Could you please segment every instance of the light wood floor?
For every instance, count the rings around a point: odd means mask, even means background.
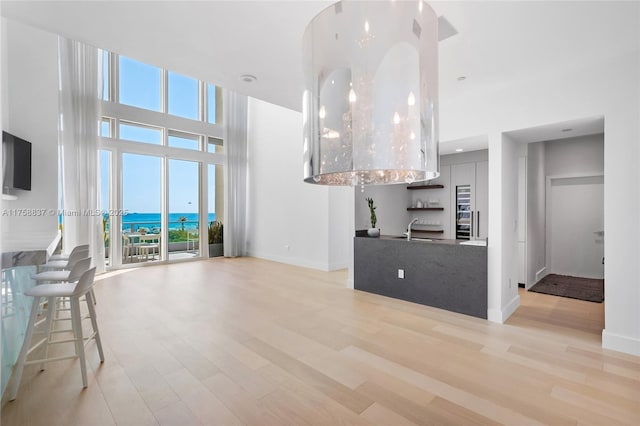
[[[308,425],[366,424],[393,425],[430,424],[445,425],[494,424],[597,425],[640,424],[640,358],[600,349],[600,334],[603,322],[603,305],[521,291],[522,306],[505,325],[347,289],[345,271],[326,273],[254,259],[224,259],[140,268],[102,279],[96,286],[98,317],[107,362],[100,366],[94,346],[90,346],[89,388],[82,390],[77,361],[53,363],[42,373],[27,367],[17,400],[2,406],[2,425],[192,425]]]

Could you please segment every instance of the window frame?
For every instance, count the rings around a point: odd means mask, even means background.
[[[169,159],[196,161],[199,165],[199,229],[206,230],[208,225],[208,164],[226,167],[226,155],[224,151],[224,139],[225,131],[223,109],[221,104],[222,90],[219,86],[198,79],[198,120],[168,114],[168,69],[161,68],[161,112],[120,103],[119,94],[119,67],[120,55],[110,51],[108,56],[109,82],[108,86],[109,92],[108,100],[102,99],[102,113],[100,130],[104,121],[109,123],[110,136],[100,136],[99,149],[111,151],[111,163],[110,186],[112,194],[109,209],[116,210],[122,209],[122,163],[123,153],[155,156],[162,157],[161,189],[163,198],[161,215],[165,221],[168,205],[167,180],[167,167]],[[122,123],[161,130],[161,145],[121,139],[119,129]],[[198,137],[198,150],[168,146],[168,139],[170,135]],[[208,123],[207,87],[208,83],[215,87],[216,113],[216,123]],[[110,222],[110,238],[112,242],[120,241],[122,221],[118,216]],[[112,247],[113,255],[108,269],[117,269],[130,266],[122,264],[121,247]],[[209,138],[222,140],[222,152],[211,153],[207,151]],[[200,258],[208,257],[208,239],[203,237],[199,239]],[[180,262],[185,260],[169,260],[168,253],[164,253],[164,260],[151,264]],[[162,232],[169,232],[164,225]],[[141,266],[146,264],[137,264],[132,267]],[[226,207],[223,206],[222,218]],[[135,61],[138,59],[126,57]]]

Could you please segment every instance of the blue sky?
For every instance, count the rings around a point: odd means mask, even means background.
[[[156,157],[124,153],[122,162],[123,182],[123,208],[132,213],[159,213],[161,209],[161,157]],[[119,97],[121,103],[156,111],[161,111],[161,69],[121,56],[119,67],[120,78],[119,85]],[[169,159],[168,170],[169,213],[198,213],[198,163],[173,159]],[[168,113],[174,115],[192,119],[198,119],[198,80],[168,71]],[[121,139],[160,145],[162,141],[162,134],[159,129],[121,124],[119,131]],[[101,167],[103,171],[101,193],[103,209],[107,209],[109,188],[108,176],[109,152],[101,152]],[[169,135],[168,142],[170,146],[188,149],[198,149],[198,142],[187,135]],[[209,122],[215,122],[215,86],[207,85],[207,97],[209,101]],[[214,167],[211,166],[209,178],[209,212],[215,212],[215,201],[213,197],[215,185]],[[105,82],[105,94],[108,88]]]

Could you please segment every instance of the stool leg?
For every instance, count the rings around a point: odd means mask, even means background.
[[[44,324],[45,333],[44,354],[43,361],[40,365],[40,371],[43,371],[45,363],[44,361],[48,356],[48,349],[50,338],[54,323],[53,315],[54,313],[54,305],[57,302],[55,297],[47,297],[47,305],[46,320]]]
[[[79,297],[72,296],[70,302],[73,328],[77,351],[80,359],[80,363],[83,386],[85,389],[88,385],[87,380],[86,363],[84,347],[84,342],[82,328],[82,323],[79,302]]]
[[[87,293],[86,300],[89,312],[93,330],[95,334],[94,340],[95,339],[98,350],[101,363],[104,363],[104,356],[102,347],[101,340],[98,328],[97,319],[95,308],[95,303],[93,299],[93,290]]]
[[[34,297],[30,316],[25,335],[24,341],[16,363],[13,380],[9,393],[9,400],[12,401],[16,399],[17,393],[20,383],[28,350],[30,346],[31,339],[33,335],[35,324],[40,302],[40,297]]]

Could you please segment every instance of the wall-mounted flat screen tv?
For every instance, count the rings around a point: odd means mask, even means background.
[[[3,193],[10,193],[13,189],[31,190],[31,178],[32,148],[31,143],[7,132],[2,131],[3,167]]]

